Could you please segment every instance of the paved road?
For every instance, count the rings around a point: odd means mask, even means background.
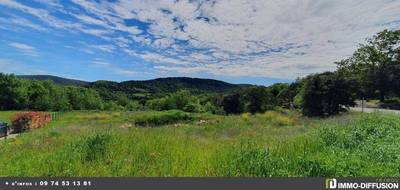
[[[17,134],[9,134],[7,137],[7,139],[16,138]],[[5,139],[5,137],[2,137],[1,136],[0,141]]]
[[[400,110],[393,110],[387,109],[371,108],[364,108],[364,112],[368,113],[372,113],[376,111],[385,113],[398,114],[400,115]],[[362,111],[362,108],[358,107],[351,107],[350,110],[360,112]]]

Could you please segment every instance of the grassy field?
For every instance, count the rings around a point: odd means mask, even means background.
[[[168,111],[166,112],[72,112],[60,113],[57,119],[43,128],[21,134],[17,138],[0,141],[0,176],[400,176],[400,117],[392,115],[351,113],[327,119],[310,119],[304,118],[293,112],[270,112],[255,115],[245,114],[234,116],[220,116],[204,114],[191,114],[178,111]],[[0,120],[7,120],[14,112],[0,112]]]

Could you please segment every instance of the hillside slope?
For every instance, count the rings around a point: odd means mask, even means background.
[[[135,80],[119,82],[101,80],[93,82],[89,82],[48,75],[20,75],[19,78],[35,80],[50,80],[59,85],[68,85],[81,86],[94,89],[100,92],[103,97],[108,97],[110,98],[118,94],[125,94],[132,98],[153,97],[182,90],[187,90],[196,93],[211,93],[230,92],[251,86],[253,85],[242,85],[232,84],[222,81],[211,79],[206,79],[183,77],[178,77],[160,78],[149,80],[137,81]]]
[[[118,83],[119,82],[105,81],[98,81],[91,83],[87,85],[89,88],[93,88],[99,91],[103,96],[111,92],[114,94],[121,93],[128,94],[129,97],[134,98],[152,97],[181,90],[186,90],[190,91],[194,93],[225,92],[229,92],[237,90],[242,88],[242,86],[228,83],[221,81],[209,79],[190,78],[184,77],[175,77],[171,78],[160,78],[151,80],[139,81],[126,81]]]
[[[48,75],[18,75],[17,77],[19,78],[33,80],[48,80],[52,81],[56,84],[63,85],[69,85],[80,86],[87,85],[89,82],[73,79],[70,79],[56,76]]]

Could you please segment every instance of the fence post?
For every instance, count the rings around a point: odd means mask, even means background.
[[[52,121],[56,121],[58,117],[57,112],[51,112],[52,119],[51,117]]]

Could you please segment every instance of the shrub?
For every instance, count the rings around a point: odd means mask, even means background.
[[[183,121],[190,120],[193,118],[189,114],[181,111],[177,111],[173,110],[175,111],[168,111],[159,113],[149,114],[148,114],[135,118],[135,124],[143,126],[156,125],[160,125],[174,123],[179,121]]]
[[[37,112],[19,112],[14,115],[11,121],[12,123],[12,129],[16,132],[21,132],[30,129],[34,129],[43,127],[43,126],[51,121],[51,116],[49,113]]]
[[[247,113],[242,113],[241,116],[244,121],[249,121],[251,117],[251,113],[245,112]]]
[[[274,125],[281,126],[287,126],[294,125],[295,123],[294,119],[289,116],[282,113],[277,112],[273,111],[267,111],[267,112],[263,114],[263,117]]]
[[[131,101],[125,105],[125,109],[129,111],[133,111],[142,110],[143,108],[142,106],[139,102],[135,101]]]
[[[205,112],[205,110],[203,106],[201,105],[199,101],[195,101],[193,102],[189,102],[185,107],[184,105],[183,111],[188,112]]]
[[[150,100],[147,101],[146,104],[147,107],[153,110],[163,111],[164,110],[181,110],[187,112],[204,112],[204,106],[200,104],[200,100],[195,96],[191,95],[189,91],[185,90],[182,90],[175,93],[170,94],[164,97]]]
[[[111,142],[112,142],[113,138],[112,134],[106,133],[101,133],[82,138],[79,142],[75,144],[74,143],[72,147],[76,153],[81,156],[81,161],[84,161],[89,162],[104,159],[108,151],[108,147]]]
[[[119,105],[115,102],[114,101],[110,101],[110,102],[105,103],[104,108],[104,110],[113,111],[123,111],[126,109],[123,106]]]

